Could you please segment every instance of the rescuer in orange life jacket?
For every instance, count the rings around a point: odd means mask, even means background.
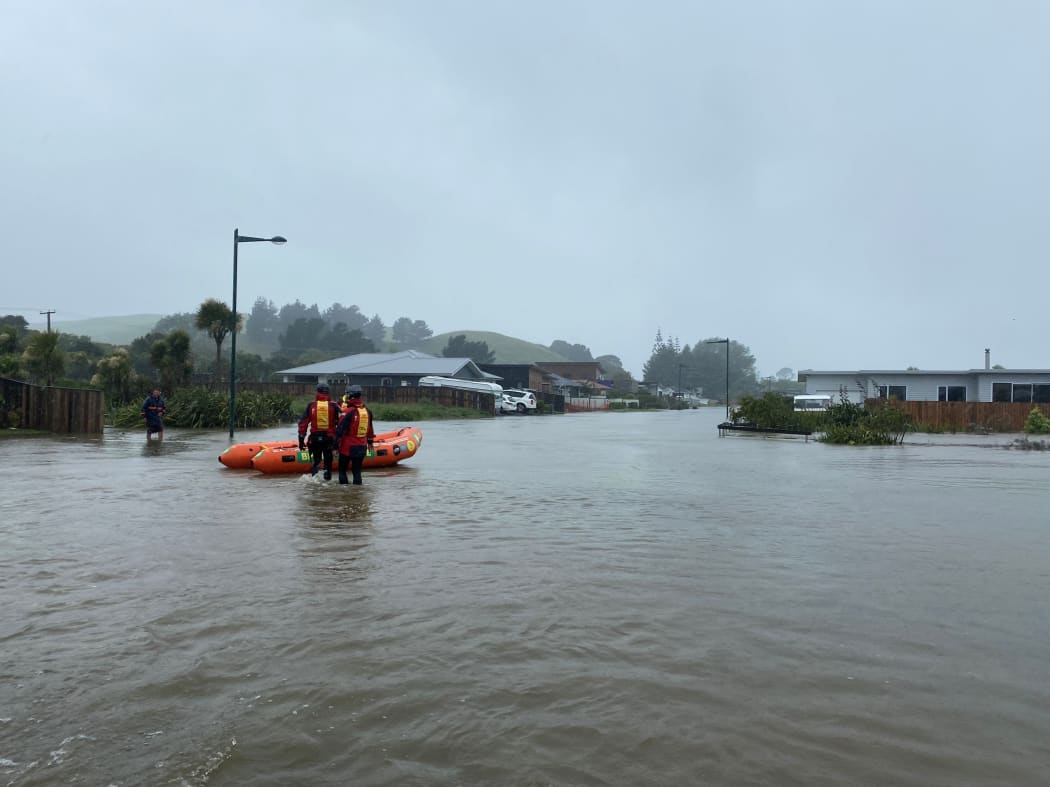
[[[333,449],[335,445],[335,432],[341,410],[335,402],[329,401],[330,390],[328,385],[322,383],[317,386],[315,401],[309,403],[298,425],[299,450],[305,450],[307,443],[306,437],[308,428],[310,432],[308,443],[312,461],[311,475],[316,475],[319,465],[324,462],[324,479],[330,481],[333,461]]]
[[[347,470],[348,466],[352,469],[353,484],[358,485],[362,484],[361,469],[367,453],[373,449],[374,433],[374,420],[371,410],[362,404],[362,388],[358,385],[351,385],[346,390],[346,394],[343,399],[343,413],[336,429],[336,441],[339,453],[339,484],[348,484]]]

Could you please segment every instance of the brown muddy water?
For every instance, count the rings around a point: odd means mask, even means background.
[[[798,440],[716,436],[721,410],[669,413],[599,414],[424,423],[420,453],[400,467],[366,473],[363,488],[225,469],[216,461],[227,435],[171,430],[163,444],[146,446],[142,433],[111,431],[97,439],[0,440],[0,784],[14,785],[1043,785],[1050,777],[1050,453],[1003,450],[1006,436],[926,438],[895,448],[840,448]],[[238,438],[291,438],[294,426]]]

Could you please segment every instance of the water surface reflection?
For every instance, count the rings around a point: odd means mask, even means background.
[[[1045,600],[1050,587],[1050,454],[1002,450],[994,440],[946,436],[890,449],[843,449],[798,441],[717,438],[715,411],[502,419],[424,424],[424,447],[406,466],[366,474],[364,487],[221,468],[224,435],[172,430],[163,443],[146,445],[142,433],[108,432],[102,440],[0,441],[0,459],[20,470],[0,490],[0,773],[9,784],[699,784],[1040,784],[1050,755],[1050,625]],[[253,435],[253,439],[288,438],[288,428]]]

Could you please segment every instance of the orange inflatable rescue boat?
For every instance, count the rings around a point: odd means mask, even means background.
[[[243,443],[232,445],[219,455],[218,461],[228,468],[239,469],[251,469],[252,458],[263,449],[271,447],[297,447],[298,443],[294,441],[275,441],[255,443]]]
[[[369,451],[363,463],[365,469],[394,465],[403,460],[410,458],[416,454],[422,441],[421,431],[417,427],[407,426],[394,431],[376,434],[373,445],[373,449]],[[299,451],[297,442],[271,443],[260,449],[251,460],[250,466],[266,474],[284,474],[309,472],[312,467],[312,463],[309,451]]]

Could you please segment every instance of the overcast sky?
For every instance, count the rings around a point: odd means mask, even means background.
[[[761,376],[781,369],[966,368],[983,366],[985,348],[1005,367],[1050,367],[1046,313],[1050,299],[1050,2],[837,0],[611,2],[249,1],[195,2],[3,0],[0,7],[0,212],[3,230],[0,312],[54,308],[56,319],[194,311],[205,298],[232,298],[232,233],[288,236],[287,246],[241,245],[237,309],[248,312],[257,296],[285,302],[357,304],[369,317],[423,319],[436,332],[486,329],[547,345],[558,338],[618,357],[639,377],[658,329],[686,344],[725,334],[751,347]]]

